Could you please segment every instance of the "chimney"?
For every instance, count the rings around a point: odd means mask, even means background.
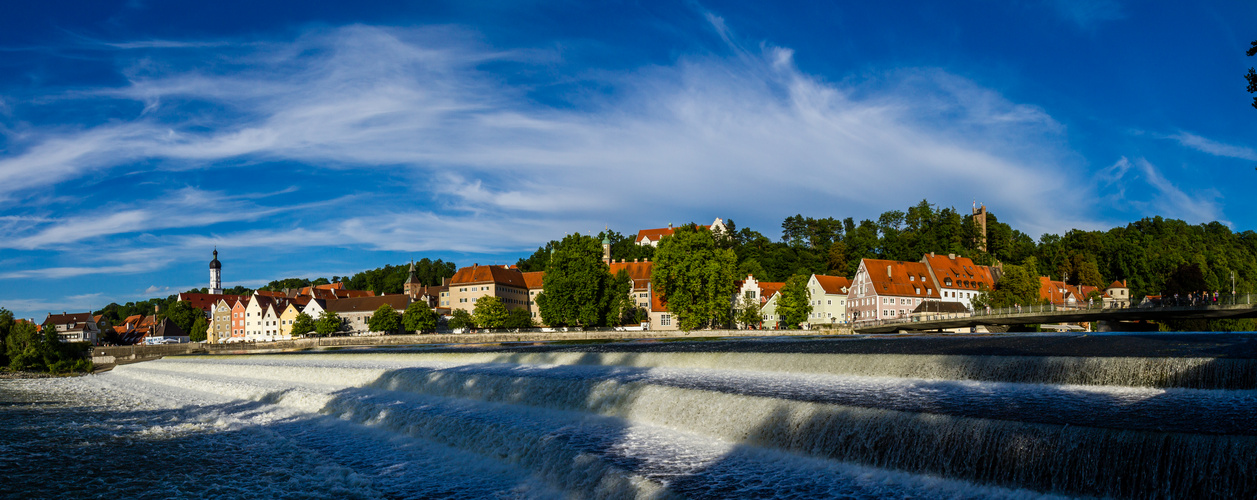
[[[636,263],[637,263],[639,259],[637,258],[635,258],[633,262]]]
[[[889,265],[887,267],[887,273],[888,277],[893,277],[892,271],[892,267],[893,266]]]
[[[473,263],[473,267],[478,267],[478,263]]]
[[[951,260],[955,260],[956,256],[955,254],[949,254],[948,257]]]
[[[160,305],[154,305],[154,310],[155,314],[160,312]]]

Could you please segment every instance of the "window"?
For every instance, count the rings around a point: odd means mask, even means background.
[[[671,319],[670,314],[663,314],[660,318],[660,322],[661,326],[670,326],[671,324]]]
[[[909,275],[910,281],[915,281],[915,276],[910,275],[910,277]]]

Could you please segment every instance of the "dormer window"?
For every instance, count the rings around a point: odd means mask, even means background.
[[[910,281],[915,281],[915,276],[910,275],[910,277],[909,275]]]

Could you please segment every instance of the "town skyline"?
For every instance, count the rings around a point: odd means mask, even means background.
[[[564,233],[638,229],[724,217],[776,239],[779,221],[791,215],[864,219],[923,200],[964,211],[975,199],[1028,235],[1115,227],[1155,214],[1196,224],[1217,220],[1240,232],[1257,226],[1245,188],[1254,184],[1253,117],[1241,75],[1257,60],[1245,56],[1256,6],[1217,2],[1170,9],[1148,4],[1048,2],[1011,6],[971,3],[903,10],[888,6],[762,7],[717,3],[688,7],[505,6],[490,13],[448,5],[363,11],[317,3],[304,11],[277,4],[241,15],[242,6],[200,16],[189,7],[125,5],[119,1],[68,14],[53,6],[36,7],[1,22],[0,129],[0,304],[24,318],[162,296],[206,285],[208,253],[217,246],[225,265],[223,285],[256,288],[275,278],[345,275],[414,257],[508,265]]]

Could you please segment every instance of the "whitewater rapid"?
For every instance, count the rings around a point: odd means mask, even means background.
[[[25,497],[108,494],[133,497],[374,498],[1037,498],[1047,496],[1178,497],[1232,496],[1252,492],[1251,465],[1257,462],[1257,393],[1250,387],[1251,361],[1189,358],[1097,358],[721,352],[413,352],[371,352],[179,357],[123,366],[91,377],[0,382],[6,405],[0,418],[18,430],[0,443],[0,467],[18,471],[2,488]],[[87,457],[89,478],[65,482],[29,465],[31,458]]]

